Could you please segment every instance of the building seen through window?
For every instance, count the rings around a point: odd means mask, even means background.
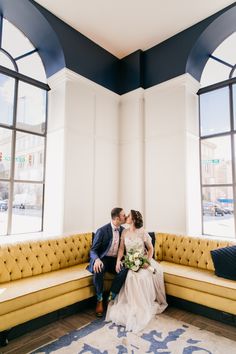
[[[204,87],[199,90],[200,100],[200,140],[201,162],[201,181],[202,203],[203,234],[231,238],[235,238],[235,207],[236,185],[236,162],[235,164],[236,152],[235,138],[236,134],[236,55],[234,49],[236,45],[236,33],[234,33],[221,44],[210,57],[205,67],[202,75],[201,84]]]
[[[3,18],[1,27],[0,68],[0,235],[14,234],[41,231],[43,222],[44,176],[46,126],[47,104],[47,89],[45,71],[39,55],[37,51],[23,33],[9,22]]]

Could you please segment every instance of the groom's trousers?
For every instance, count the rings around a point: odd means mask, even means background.
[[[116,274],[115,266],[116,268],[116,262],[117,258],[115,257],[110,257],[106,256],[101,259],[104,265],[101,272],[93,274],[93,280],[96,291],[96,294],[102,294],[103,292],[103,288],[104,276],[105,272],[107,272],[115,274],[110,291],[115,294],[119,293],[120,290],[125,280],[127,275],[128,269],[124,268],[122,268],[120,272]]]

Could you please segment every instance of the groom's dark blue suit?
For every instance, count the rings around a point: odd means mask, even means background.
[[[117,294],[122,286],[127,274],[127,269],[123,269],[117,274],[115,270],[116,261],[116,257],[111,257],[107,256],[109,250],[112,244],[113,236],[113,232],[112,227],[110,223],[102,227],[97,230],[94,237],[92,246],[90,252],[90,263],[88,267],[89,271],[94,274],[93,281],[94,279],[94,284],[96,289],[96,293],[99,294],[103,292],[103,278],[106,271],[116,274],[111,287],[111,291]],[[98,258],[103,262],[104,266],[101,272],[95,274],[93,270],[94,262]],[[119,231],[120,237],[124,228],[121,226]]]

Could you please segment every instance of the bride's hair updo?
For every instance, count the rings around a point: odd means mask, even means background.
[[[140,212],[139,211],[131,210],[131,216],[134,223],[134,226],[138,229],[142,227],[143,225],[143,218]]]

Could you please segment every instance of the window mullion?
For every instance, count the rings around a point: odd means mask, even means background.
[[[8,205],[9,206],[8,211],[8,216],[7,235],[11,234],[12,224],[13,197],[14,183],[15,165],[15,161],[16,141],[16,131],[17,130],[13,129],[12,134],[12,138],[11,157],[10,178],[9,194]],[[16,125],[17,107],[18,88],[19,82],[16,78],[15,83],[14,101],[13,114],[13,126],[15,129]]]

